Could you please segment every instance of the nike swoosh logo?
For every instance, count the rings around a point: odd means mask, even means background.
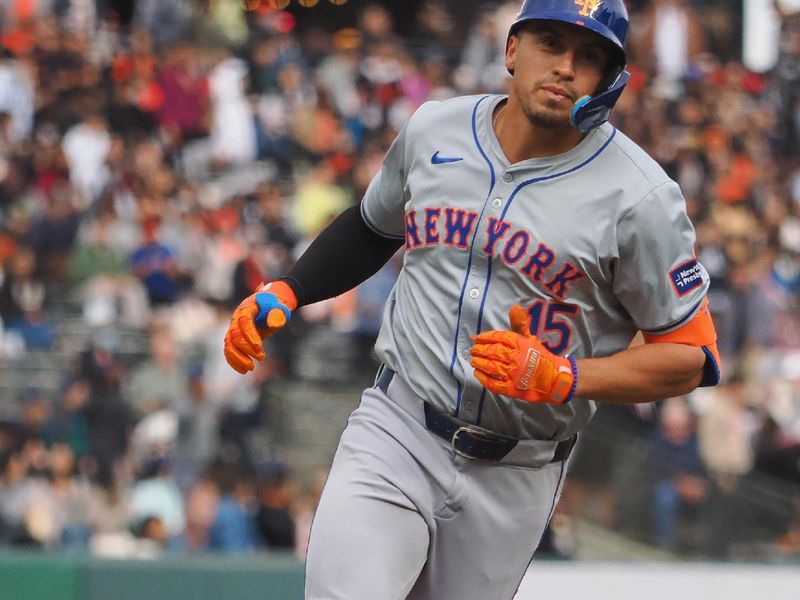
[[[436,151],[431,158],[431,164],[441,164],[457,162],[463,160],[463,158],[455,157],[439,157],[439,151]]]

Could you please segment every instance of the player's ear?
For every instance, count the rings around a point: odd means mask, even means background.
[[[507,39],[505,58],[505,65],[509,73],[513,74],[515,64],[517,47],[519,39],[518,34],[513,34]]]

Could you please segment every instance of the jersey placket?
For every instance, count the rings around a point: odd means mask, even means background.
[[[495,185],[488,196],[476,225],[474,239],[471,250],[471,266],[461,304],[461,319],[458,335],[459,352],[466,375],[457,410],[458,418],[471,423],[480,424],[480,415],[483,397],[487,391],[472,376],[473,369],[469,364],[472,342],[470,337],[482,331],[483,312],[490,287],[493,267],[493,258],[483,251],[489,239],[486,234],[487,224],[492,217],[500,218],[509,196],[514,192],[516,176],[511,169],[507,169],[498,177]]]

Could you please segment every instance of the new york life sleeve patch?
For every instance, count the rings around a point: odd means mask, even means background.
[[[678,266],[669,273],[673,287],[678,296],[682,297],[703,284],[707,280],[708,276],[706,270],[695,258]]]

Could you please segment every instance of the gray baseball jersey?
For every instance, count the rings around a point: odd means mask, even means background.
[[[627,348],[637,330],[667,333],[683,324],[698,311],[709,285],[707,273],[693,255],[695,238],[680,190],[657,163],[628,138],[608,123],[590,133],[574,148],[559,156],[527,160],[511,165],[500,147],[491,123],[494,109],[504,96],[495,95],[426,103],[416,112],[394,142],[362,202],[362,217],[379,234],[405,239],[404,266],[387,305],[376,349],[381,359],[434,407],[496,432],[520,438],[564,439],[586,426],[596,407],[590,399],[576,399],[565,405],[532,404],[488,393],[473,376],[469,362],[470,336],[490,329],[508,329],[508,309],[515,303],[528,308],[533,320],[532,330],[553,353],[581,358],[606,356]]]

